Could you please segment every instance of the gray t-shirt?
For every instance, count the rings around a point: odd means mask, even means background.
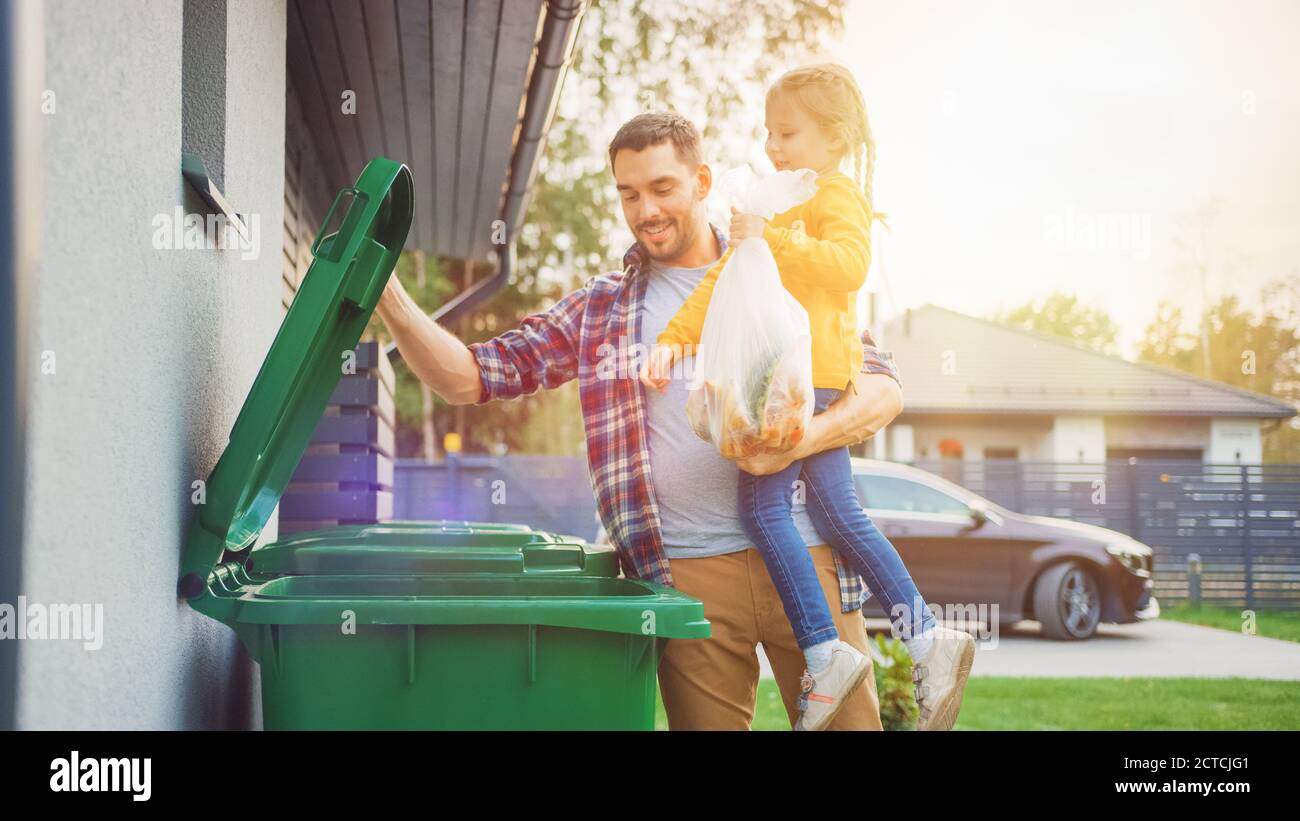
[[[668,559],[702,557],[736,552],[752,546],[741,525],[737,504],[739,470],[733,461],[723,458],[712,445],[699,438],[691,429],[685,412],[688,377],[693,371],[693,357],[686,358],[675,370],[666,393],[646,389],[648,442],[653,490],[659,507],[663,541]],[[693,269],[664,267],[652,262],[648,270],[649,276],[638,341],[650,347],[711,266]],[[793,505],[794,524],[808,546],[823,544],[802,503]]]

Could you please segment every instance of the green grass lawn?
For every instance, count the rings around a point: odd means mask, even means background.
[[[1186,604],[1182,604],[1162,609],[1161,618],[1241,632],[1243,623],[1242,609],[1203,605],[1197,608]],[[1256,610],[1255,635],[1296,642],[1300,642],[1300,612],[1269,610]]]
[[[1021,678],[979,677],[970,679],[956,730],[1153,730],[1300,729],[1300,682],[1244,679],[1146,678]],[[759,684],[754,729],[789,730],[789,726],[774,680],[764,679]],[[656,729],[668,729],[661,702],[657,704]]]

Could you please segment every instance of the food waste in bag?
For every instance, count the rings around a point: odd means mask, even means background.
[[[766,364],[759,365],[747,389],[742,381],[730,379],[722,383],[709,378],[688,395],[687,413],[693,429],[700,438],[714,443],[725,458],[738,459],[766,452],[782,452],[799,445],[811,417],[812,399],[810,387],[804,384],[802,361],[811,355],[807,344],[792,346],[782,355],[767,358]],[[715,421],[717,429],[716,439],[714,435]]]
[[[715,445],[723,457],[734,459],[791,449],[800,442],[813,414],[813,396],[810,329],[806,309],[783,288],[775,260],[765,240],[756,237],[737,242],[714,287],[702,332],[687,404],[688,421],[697,435]],[[815,171],[781,171],[760,181],[744,166],[722,174],[719,189],[728,192],[739,210],[768,219],[807,200],[816,192]]]

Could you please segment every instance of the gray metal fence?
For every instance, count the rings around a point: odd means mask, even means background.
[[[514,522],[590,540],[595,539],[599,527],[593,493],[589,481],[585,457],[459,455],[433,464],[416,459],[397,459],[394,483],[394,518],[401,520],[453,519],[486,522]]]
[[[1193,461],[1129,459],[1090,464],[1071,464],[998,460],[973,461],[933,460],[917,461],[915,466],[931,471],[1015,511],[1090,523],[1121,531],[1154,548],[1156,592],[1161,601],[1178,602],[1188,598],[1188,556],[1196,553],[1203,563],[1201,594],[1204,603],[1231,607],[1300,609],[1300,465],[1217,465]]]
[[[1229,607],[1300,609],[1300,465],[1209,465],[1193,461],[1122,460],[1088,465],[1000,460],[928,460],[914,463],[1012,510],[1099,525],[1131,535],[1154,549],[1156,594],[1163,603],[1178,603],[1188,597],[1188,557],[1196,553],[1202,560],[1201,594],[1203,603]],[[472,455],[430,465],[418,460],[398,460],[394,485],[394,516],[400,519],[459,519],[524,523],[586,539],[594,538],[598,525],[584,457],[511,456],[501,457]]]

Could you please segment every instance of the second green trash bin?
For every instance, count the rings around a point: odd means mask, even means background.
[[[339,194],[313,247],[314,259],[239,414],[227,447],[207,481],[206,499],[191,528],[181,565],[180,591],[194,609],[231,626],[260,665],[264,725],[269,729],[653,729],[657,667],[667,640],[708,638],[710,631],[700,601],[663,586],[619,577],[614,550],[516,525],[455,522],[399,522],[311,531],[252,550],[281,495],[364,329],[407,237],[413,205],[412,177],[404,165],[381,158],[369,163],[355,186]],[[348,201],[337,232],[326,234],[333,213]]]

